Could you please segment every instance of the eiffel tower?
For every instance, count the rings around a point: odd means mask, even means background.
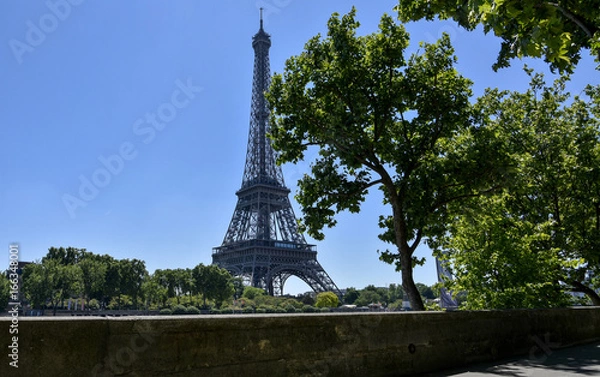
[[[295,216],[288,197],[290,190],[285,186],[281,167],[276,164],[276,155],[267,136],[269,129],[269,109],[264,94],[270,85],[269,49],[271,45],[270,35],[264,31],[261,9],[260,29],[253,38],[252,46],[255,51],[250,126],[245,167],[241,188],[236,192],[238,201],[228,229],[221,246],[213,248],[212,260],[214,264],[226,269],[235,276],[242,277],[248,285],[265,289],[271,295],[282,295],[285,282],[291,276],[295,276],[307,283],[314,292],[332,291],[340,296],[341,292],[317,260],[316,245],[308,245],[303,235],[299,232]]]

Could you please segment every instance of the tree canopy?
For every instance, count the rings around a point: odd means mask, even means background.
[[[308,41],[302,53],[287,60],[283,74],[274,75],[268,96],[273,114],[271,133],[274,148],[280,151],[279,162],[296,162],[305,158],[305,153],[310,146],[317,146],[318,155],[311,165],[311,172],[299,180],[299,191],[296,197],[303,210],[302,228],[318,240],[323,238],[322,228],[336,225],[335,215],[342,211],[359,212],[370,188],[380,188],[391,213],[380,216],[381,239],[394,245],[397,250],[381,252],[381,259],[396,266],[402,273],[402,286],[414,310],[424,310],[424,305],[413,279],[413,265],[419,262],[412,256],[421,240],[443,224],[445,209],[448,203],[470,197],[494,189],[493,180],[501,175],[496,146],[484,128],[475,126],[469,99],[471,82],[459,74],[454,67],[456,59],[447,34],[434,44],[422,44],[419,51],[407,57],[405,51],[409,43],[409,37],[404,27],[395,23],[391,17],[383,15],[377,33],[364,36],[356,36],[358,25],[355,8],[342,18],[335,13],[329,21],[327,38],[317,36]]]
[[[49,300],[53,305],[53,311],[55,315],[58,304],[65,299],[71,297],[76,297],[82,292],[83,288],[82,272],[78,267],[72,264],[61,264],[57,259],[47,258],[40,263],[33,263],[26,266],[23,271],[23,290],[34,307],[41,307]]]
[[[441,19],[453,19],[461,26],[471,31],[481,24],[486,33],[491,32],[502,39],[501,48],[494,69],[508,66],[511,58],[528,56],[533,57],[541,57],[553,67],[563,71],[571,72],[580,59],[582,49],[589,49],[596,60],[600,62],[600,7],[597,2],[585,0],[571,1],[558,0],[554,1],[538,0],[477,0],[459,1],[437,0],[401,0],[395,8],[401,21],[405,22],[423,19],[432,20],[437,16]]]
[[[198,292],[202,294],[204,301],[204,306],[206,306],[206,300],[209,299],[215,300],[217,307],[220,307],[224,300],[233,296],[235,291],[233,281],[232,283],[233,278],[228,271],[215,265],[208,265],[198,264],[192,271],[192,275],[195,283],[195,287]]]
[[[28,265],[24,268],[23,277],[24,284],[23,291],[32,306],[43,309],[47,304],[51,304],[55,313],[57,308],[62,307],[66,299],[84,297],[88,308],[91,300],[98,301],[92,306],[96,308],[111,309],[148,307],[166,306],[170,298],[177,305],[184,297],[191,305],[194,295],[202,293],[205,303],[209,300],[214,300],[217,306],[234,295],[234,280],[228,272],[213,265],[205,266],[201,264],[194,269],[186,268],[156,270],[151,276],[146,269],[144,261],[136,259],[124,259],[118,260],[108,255],[100,255],[81,249],[70,247],[51,247],[42,260]],[[5,287],[0,284],[0,295]],[[242,287],[238,287],[241,296]]]
[[[319,292],[321,293],[317,294],[315,306],[319,308],[325,308],[323,307],[333,308],[337,307],[339,304],[339,299],[335,293],[333,292]]]
[[[600,287],[598,276],[600,269],[600,120],[600,88],[589,87],[583,92],[584,97],[572,97],[565,90],[566,77],[559,78],[551,85],[546,85],[543,77],[528,70],[531,80],[530,88],[525,93],[490,90],[477,103],[488,123],[495,124],[511,156],[511,178],[504,188],[489,195],[470,199],[467,205],[450,208],[452,220],[447,232],[437,239],[441,243],[433,245],[452,262],[455,280],[445,283],[456,292],[468,291],[467,307],[472,309],[497,308],[547,307],[568,305],[572,302],[566,291],[584,292],[595,305],[600,305],[600,299],[594,290]]]

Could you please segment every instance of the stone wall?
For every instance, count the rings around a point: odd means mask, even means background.
[[[219,376],[402,376],[513,356],[542,361],[552,349],[600,340],[600,308],[569,308],[570,309],[462,312],[344,313],[319,314],[131,317],[109,318],[79,317],[20,317],[18,324],[18,369],[10,368],[8,354],[0,365],[0,376]],[[0,318],[0,343],[6,354],[12,352],[9,330],[11,318]]]

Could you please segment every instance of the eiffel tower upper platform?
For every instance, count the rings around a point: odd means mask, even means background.
[[[282,295],[285,282],[291,276],[296,276],[305,282],[316,292],[330,291],[341,294],[338,288],[317,260],[316,246],[307,244],[303,235],[299,232],[295,216],[289,200],[290,190],[285,186],[281,167],[276,164],[276,155],[267,136],[269,129],[269,109],[264,94],[270,85],[269,49],[271,45],[270,35],[264,31],[261,11],[260,29],[253,38],[252,45],[255,53],[250,125],[245,168],[241,187],[236,193],[238,200],[234,213],[222,245],[213,249],[213,263],[228,270],[235,276],[241,276],[252,286],[266,289],[270,295]]]

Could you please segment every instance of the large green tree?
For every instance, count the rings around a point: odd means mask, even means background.
[[[119,261],[119,272],[121,279],[120,278],[119,293],[122,294],[129,295],[132,299],[134,306],[137,307],[138,303],[138,299],[142,293],[142,285],[148,273],[145,267],[145,262],[137,259],[123,259]]]
[[[191,269],[183,269],[179,268],[177,269],[167,269],[163,270],[157,269],[154,274],[160,284],[167,289],[167,296],[170,298],[175,298],[178,305],[182,296],[191,295],[197,293],[195,284],[193,278]]]
[[[119,261],[108,255],[104,255],[103,258],[104,262],[107,266],[105,283],[103,286],[103,306],[106,307],[109,305],[113,298],[117,299],[120,307],[121,286],[122,276],[122,270],[120,267]]]
[[[387,302],[391,303],[394,302],[398,300],[402,300],[404,296],[401,285],[393,284],[394,283],[390,284],[388,289],[389,293],[388,295],[389,297],[389,301]]]
[[[84,257],[86,253],[86,249],[81,249],[73,247],[66,247],[68,248],[60,247],[50,247],[46,255],[42,260],[43,261],[49,259],[55,260],[63,265],[73,265],[77,263],[80,259]]]
[[[600,298],[594,290],[600,287],[596,278],[600,270],[600,120],[600,89],[589,87],[585,90],[585,98],[571,97],[565,90],[566,78],[562,77],[549,86],[545,84],[543,77],[528,71],[531,76],[530,89],[524,93],[489,90],[478,102],[489,123],[495,124],[511,153],[512,163],[510,184],[489,196],[472,198],[469,204],[449,209],[453,219],[446,235],[435,239],[441,243],[435,245],[450,260],[456,280],[446,283],[454,292],[468,291],[467,307],[473,309],[489,308],[548,307],[567,305],[569,301],[566,291],[585,292],[595,305],[600,305]]]
[[[102,300],[106,289],[107,285],[111,285],[111,282],[107,282],[107,273],[110,263],[117,263],[113,258],[107,255],[98,255],[88,251],[84,248],[66,247],[50,247],[47,253],[42,259],[42,263],[49,261],[54,261],[63,266],[76,266],[81,270],[83,295],[88,304],[91,298]],[[117,290],[116,286],[120,284],[119,280],[113,288]],[[111,300],[109,298],[107,303]]]
[[[102,299],[102,295],[103,289],[106,283],[106,276],[108,268],[108,265],[94,255],[89,253],[77,263],[82,272],[83,293],[88,305],[90,299]]]
[[[347,288],[343,296],[343,302],[344,304],[351,305],[355,303],[355,302],[358,298],[360,294],[358,290],[357,289],[353,287],[348,287],[350,288]]]
[[[218,309],[224,301],[233,297],[235,291],[233,281],[232,283],[233,278],[228,271],[215,265],[205,265],[201,263],[192,269],[192,274],[197,292],[202,293],[205,308],[206,306],[206,300],[214,300]]]
[[[407,57],[405,51],[409,43],[409,37],[404,27],[386,15],[381,19],[378,32],[370,35],[356,36],[357,23],[354,10],[341,18],[335,13],[329,21],[327,38],[316,36],[307,43],[302,53],[287,60],[283,74],[274,75],[268,96],[274,114],[270,131],[274,148],[280,151],[279,162],[296,162],[305,158],[305,153],[310,146],[316,146],[319,153],[311,167],[311,172],[299,181],[299,192],[296,197],[303,210],[302,227],[315,239],[323,239],[323,226],[336,226],[335,215],[342,211],[358,212],[370,188],[380,188],[392,213],[380,217],[381,239],[395,245],[395,250],[382,252],[381,259],[396,266],[402,273],[402,286],[414,310],[425,310],[413,278],[413,267],[418,261],[412,256],[422,239],[443,224],[447,203],[478,195],[494,188],[490,182],[498,173],[497,146],[493,145],[486,130],[473,124],[472,109],[469,102],[471,82],[459,74],[454,67],[456,59],[447,34],[435,44],[423,44],[419,51]]]
[[[41,263],[33,263],[26,265],[23,269],[23,293],[33,308],[45,309],[46,303],[49,301],[52,294],[52,288],[48,268]]]
[[[176,280],[174,275],[173,270],[169,269],[161,270],[163,269],[156,269],[152,277],[163,287],[167,290],[167,297],[169,298],[176,297]],[[176,302],[179,304],[179,301]]]
[[[401,21],[405,22],[423,19],[432,20],[437,16],[441,19],[453,19],[461,26],[471,31],[481,24],[486,33],[491,32],[503,39],[495,68],[508,66],[510,58],[527,56],[534,57],[542,57],[554,68],[571,72],[580,59],[582,49],[590,49],[596,60],[600,62],[600,7],[597,1],[581,0],[526,0],[474,0],[460,1],[438,0],[400,0],[396,8]]]
[[[43,307],[48,300],[53,304],[53,314],[56,315],[57,308],[68,297],[76,297],[83,292],[83,282],[81,269],[77,266],[72,264],[66,265],[62,264],[56,259],[47,258],[39,263],[33,263],[25,266],[23,273],[23,291],[34,307]]]
[[[165,305],[167,298],[167,288],[161,285],[159,281],[153,274],[152,276],[147,276],[142,284],[142,295],[144,299],[145,307],[147,309],[154,305]]]
[[[371,304],[383,303],[383,301],[380,295],[376,291],[370,290],[366,290],[366,289],[360,291],[360,295],[359,296],[354,302],[355,305],[365,307],[363,306],[367,306]]]

